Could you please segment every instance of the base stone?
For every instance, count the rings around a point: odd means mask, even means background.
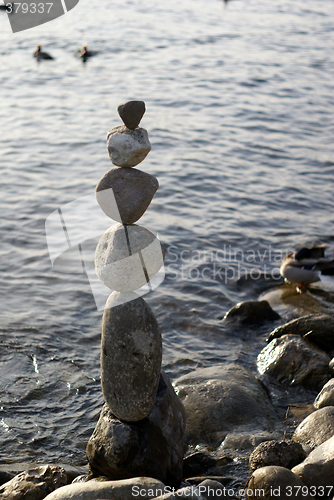
[[[159,480],[168,485],[178,487],[182,479],[182,467],[185,448],[185,411],[183,405],[177,396],[166,374],[162,372],[160,379],[158,391],[153,408],[147,417],[140,421],[132,423],[123,422],[115,417],[105,404],[103,408],[98,423],[87,445],[87,456],[90,469],[95,476],[104,475],[112,479],[123,479],[138,476],[149,476]]]

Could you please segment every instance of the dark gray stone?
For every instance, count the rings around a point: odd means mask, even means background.
[[[166,374],[162,373],[160,380],[158,392],[153,408],[147,417],[140,421],[133,423],[122,422],[114,416],[106,405],[103,407],[100,418],[87,446],[87,456],[90,468],[95,476],[104,475],[113,479],[121,479],[136,476],[149,476],[160,480],[169,485],[178,487],[182,479],[182,465],[185,448],[184,438],[185,432],[185,413],[183,405],[175,393]]]
[[[138,220],[144,213],[150,204],[153,197],[159,186],[158,180],[153,176],[134,168],[129,169],[121,168],[117,168],[109,171],[102,177],[96,187],[96,197],[99,204],[104,213],[112,219],[123,224],[132,224]]]
[[[61,467],[49,465],[44,465],[46,466],[34,467],[26,470],[17,475],[11,480],[0,487],[0,498],[8,500],[42,500],[51,492],[67,483],[67,475],[65,470]]]
[[[260,324],[266,321],[272,321],[276,320],[280,318],[279,314],[275,312],[267,301],[263,300],[264,301],[247,301],[239,303],[227,312],[223,319],[224,323],[229,324],[245,325],[250,324]]]
[[[120,104],[117,109],[120,117],[128,129],[133,130],[137,128],[146,110],[144,101],[129,101],[126,103]]]
[[[279,338],[287,334],[299,335],[304,337],[325,351],[328,352],[334,349],[334,319],[332,316],[324,314],[317,315],[308,315],[298,318],[278,327],[272,331],[267,340],[270,341],[275,338]]]
[[[282,500],[296,499],[301,500],[310,500],[304,483],[292,472],[288,469],[277,466],[267,466],[254,471],[247,485],[247,489],[249,490],[247,499],[260,498],[263,500],[272,500],[275,498]],[[304,485],[304,490],[301,489]]]
[[[294,433],[292,439],[293,440],[307,446],[312,450],[327,440],[334,436],[334,406],[327,406],[312,413],[299,424]]]
[[[119,419],[131,422],[140,420],[146,417],[153,407],[157,393],[160,376],[162,353],[162,340],[159,325],[152,310],[144,300],[140,297],[123,304],[104,310],[102,325],[101,354],[101,381],[103,394],[105,401],[112,412]],[[113,293],[111,297],[121,295]]]
[[[184,458],[183,463],[183,474],[184,478],[186,478],[202,474],[205,474],[219,466],[225,465],[233,461],[232,457],[226,455],[223,457],[214,457],[202,452],[194,452]]]
[[[328,493],[328,488],[330,487],[334,488],[334,436],[333,436],[322,444],[314,449],[303,462],[292,469],[292,472],[304,482],[308,487],[325,487],[325,493]],[[326,498],[326,494],[321,496]],[[321,493],[320,489],[318,493]]]
[[[288,385],[301,385],[310,389],[318,390],[329,380],[329,369],[328,367],[329,359],[328,355],[313,344],[307,341],[298,335],[285,335],[278,339],[273,339],[260,353],[257,358],[257,366],[258,370],[261,375],[265,374],[276,379],[282,383]]]
[[[276,465],[290,469],[303,461],[306,457],[306,453],[300,443],[289,441],[276,441],[272,440],[261,443],[251,454],[249,460],[250,468],[252,472],[259,468],[271,465]]]
[[[332,378],[325,384],[320,392],[317,396],[314,402],[314,407],[318,409],[322,408],[326,406],[334,406],[334,378]]]
[[[199,369],[181,377],[174,382],[178,394],[185,406],[187,417],[187,439],[190,444],[195,445],[202,443],[215,446],[219,445],[226,435],[232,431],[270,430],[277,423],[276,414],[265,389],[261,382],[255,378],[251,372],[236,363]]]

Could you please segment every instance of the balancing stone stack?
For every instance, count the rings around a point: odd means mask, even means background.
[[[151,148],[146,129],[138,127],[145,110],[145,103],[141,101],[131,101],[117,107],[124,124],[108,131],[107,142],[110,159],[118,167],[107,172],[97,184],[96,197],[101,208],[112,220],[120,222],[111,227],[102,235],[96,249],[95,258],[96,273],[101,281],[114,291],[108,298],[102,322],[101,361],[101,375],[102,391],[106,404],[103,408],[97,425],[87,445],[87,455],[91,471],[95,476],[104,475],[112,479],[121,479],[138,476],[150,476],[161,480],[167,484],[178,486],[182,478],[182,464],[184,449],[185,415],[183,405],[176,395],[166,374],[161,371],[162,343],[159,325],[151,308],[134,292],[149,283],[163,265],[164,256],[160,242],[156,236],[144,227],[134,224],[145,212],[159,186],[157,179],[153,176],[133,168],[144,160]]]

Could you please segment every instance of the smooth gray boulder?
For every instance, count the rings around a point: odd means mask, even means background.
[[[312,486],[316,494],[317,493],[322,493],[318,487],[324,487],[325,493],[324,497],[326,498],[326,493],[333,492],[334,484],[334,436],[333,436],[312,451],[304,461],[292,469],[292,472],[298,477],[307,485],[308,485],[311,492]],[[330,491],[328,489],[332,487]]]
[[[266,300],[261,301],[247,301],[241,302],[237,304],[228,311],[225,315],[223,319],[224,323],[229,324],[239,325],[256,324],[260,324],[266,321],[272,321],[276,320],[280,318],[279,314],[274,311]]]
[[[101,178],[96,187],[96,198],[103,212],[112,219],[123,224],[133,224],[144,214],[151,202],[153,197],[159,186],[158,180],[154,176],[134,168],[129,169],[117,168],[109,171]]]
[[[123,292],[129,292],[137,290],[148,283],[156,274],[160,269],[164,261],[164,254],[160,241],[152,232],[141,226],[135,225],[129,225],[115,224],[108,229],[101,237],[96,248],[95,255],[95,268],[98,278],[108,287],[112,290]]]
[[[74,483],[60,488],[47,496],[45,500],[100,500],[104,499],[121,500],[128,500],[136,497],[146,499],[151,499],[160,494],[164,489],[164,484],[157,480],[147,477],[133,477],[135,478],[117,481],[106,481],[100,482],[92,481],[81,483]]]
[[[282,383],[288,385],[302,385],[307,388],[319,390],[329,379],[329,367],[328,369],[329,358],[327,354],[298,335],[285,335],[278,339],[273,339],[260,353],[257,358],[257,366],[258,370],[261,375],[265,374],[276,379]]]
[[[0,487],[0,498],[8,500],[41,500],[57,488],[61,487],[67,483],[67,476],[66,471],[62,467],[49,465],[45,465],[43,466],[30,468],[22,472]]]
[[[149,140],[147,131],[142,128],[137,128],[134,130],[130,130],[125,126],[118,126],[108,131],[107,138],[107,146],[111,162],[115,165],[121,167],[133,167],[143,161],[151,149],[151,145]]]
[[[334,378],[332,378],[324,385],[320,392],[317,396],[314,402],[314,407],[318,409],[322,408],[326,406],[334,406]]]
[[[162,481],[168,485],[178,487],[182,479],[182,467],[185,448],[185,413],[183,405],[177,396],[166,374],[162,372],[157,395],[153,408],[147,417],[140,421],[131,423],[121,421],[114,416],[106,405],[103,408],[97,425],[87,445],[87,456],[90,469],[95,476],[105,475],[113,479],[122,479],[130,477],[143,475],[153,477]]]
[[[184,404],[187,416],[187,425],[186,432],[188,442],[193,445],[203,443],[218,446],[226,435],[232,431],[243,432],[249,430],[270,430],[276,422],[276,414],[265,389],[261,382],[255,378],[253,374],[245,368],[236,364],[225,364],[227,365],[216,366],[196,370],[185,375],[176,380],[174,385],[179,396]]]
[[[101,382],[104,399],[114,416],[122,420],[130,422],[138,421],[146,417],[153,407],[157,393],[160,377],[162,354],[162,340],[159,325],[152,310],[144,300],[139,297],[119,305],[115,305],[123,294],[115,292],[109,297],[102,320],[101,357]]]
[[[267,466],[280,466],[289,469],[291,469],[306,458],[306,453],[301,444],[293,441],[278,441],[272,440],[261,443],[250,455],[249,460],[250,469],[252,472],[259,468]]]
[[[334,436],[334,406],[327,406],[312,413],[301,422],[296,429],[292,437],[292,440],[307,446],[312,450]]]
[[[199,484],[198,485],[198,492],[204,499],[209,500],[219,500],[222,498],[227,498],[231,500],[235,500],[237,497],[234,496],[232,492],[233,490],[224,486],[219,482],[215,480],[210,479],[206,479]]]
[[[260,498],[263,500],[272,500],[276,498],[280,500],[288,500],[292,499],[305,500],[310,500],[311,497],[308,494],[308,489],[304,483],[292,472],[288,469],[278,466],[266,466],[254,471],[247,485],[247,499]]]
[[[268,338],[268,341],[281,337],[288,334],[299,335],[304,337],[315,344],[320,348],[327,352],[328,352],[334,349],[334,319],[332,316],[325,314],[319,314],[317,315],[308,315],[298,318],[278,327],[272,331]]]
[[[128,129],[135,130],[138,126],[146,110],[144,101],[133,100],[135,101],[129,101],[125,103],[118,106],[117,110],[122,120]]]

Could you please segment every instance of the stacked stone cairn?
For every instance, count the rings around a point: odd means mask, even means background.
[[[120,223],[112,225],[102,236],[96,248],[95,259],[96,273],[101,281],[113,291],[107,301],[102,320],[101,359],[101,382],[105,403],[94,431],[87,445],[87,456],[91,472],[95,476],[104,476],[114,480],[142,476],[156,478],[169,485],[178,487],[182,479],[182,466],[185,444],[185,411],[166,374],[161,372],[162,342],[159,325],[151,308],[135,291],[149,283],[163,265],[164,255],[160,241],[152,232],[134,223],[144,214],[159,186],[158,181],[155,177],[132,167],[142,162],[151,149],[147,131],[138,126],[145,111],[145,103],[141,101],[130,101],[118,107],[118,112],[125,125],[112,128],[107,134],[107,143],[110,159],[118,168],[113,168],[102,177],[96,188],[97,202],[108,217]]]

